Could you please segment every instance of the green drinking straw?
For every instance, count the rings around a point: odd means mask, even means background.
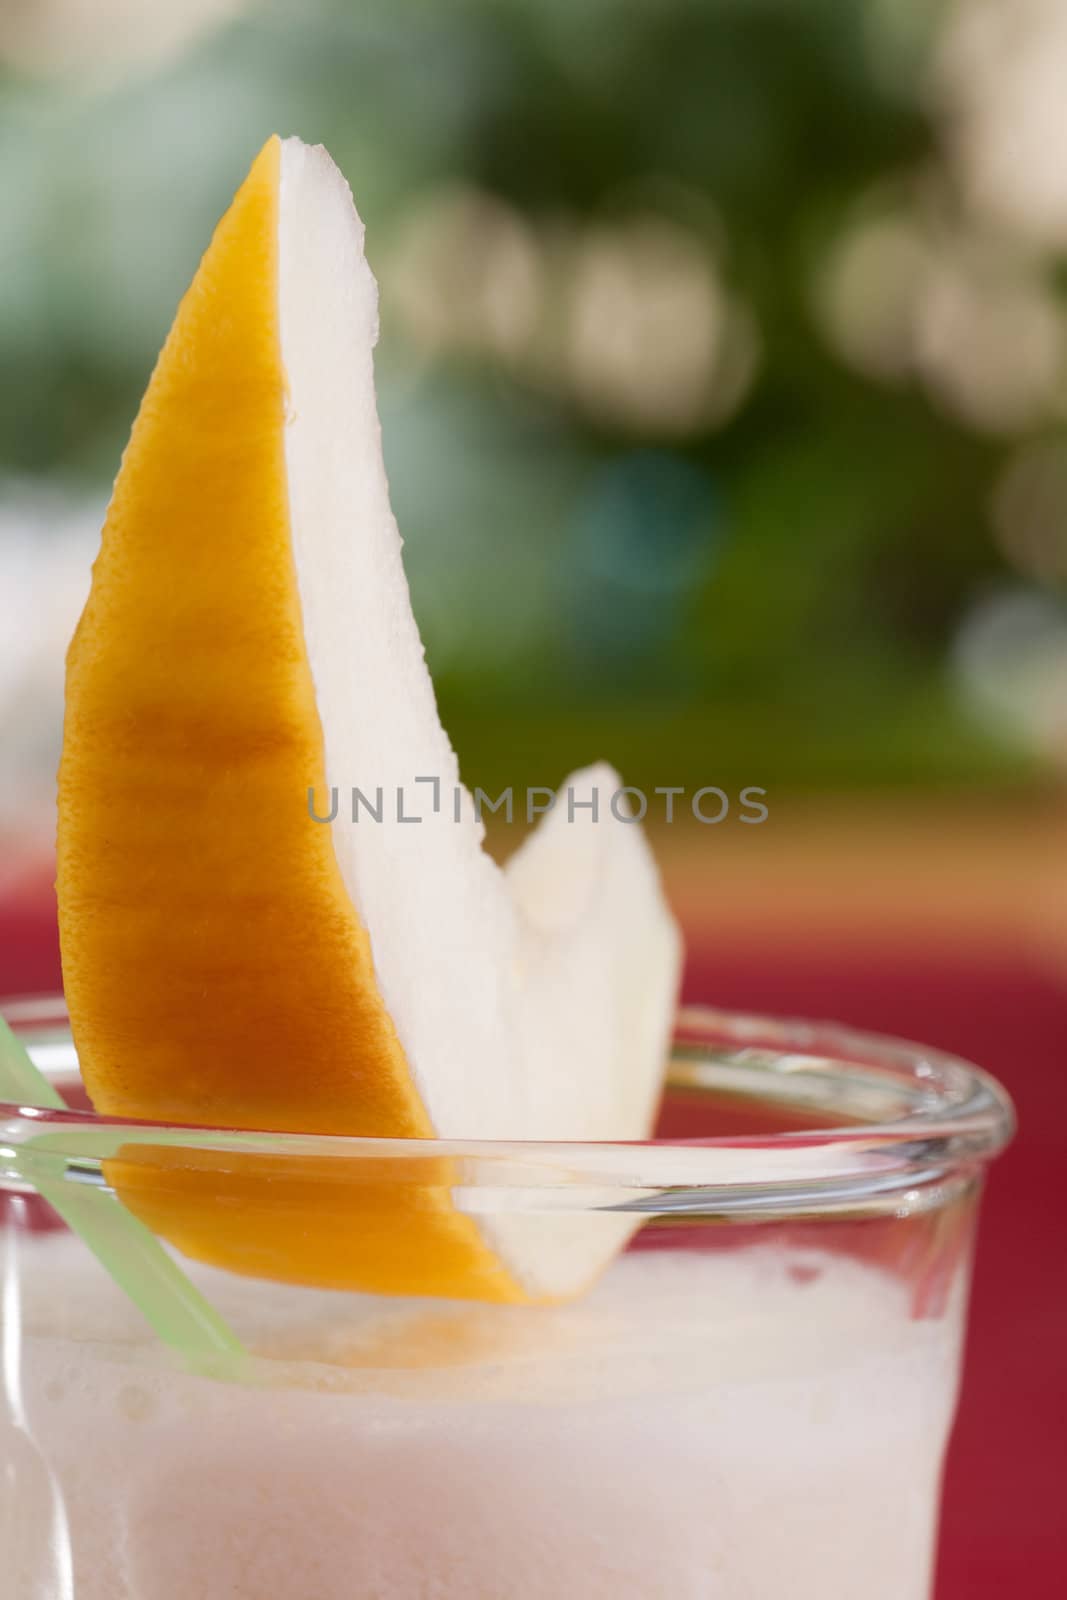
[[[18,1153],[30,1157],[24,1164],[35,1189],[50,1203],[71,1231],[81,1239],[162,1340],[191,1362],[244,1355],[244,1347],[220,1316],[183,1273],[149,1229],[127,1210],[111,1190],[94,1184],[39,1175],[31,1139]],[[0,1017],[0,1101],[46,1109],[68,1109],[53,1085],[45,1078],[4,1019]]]

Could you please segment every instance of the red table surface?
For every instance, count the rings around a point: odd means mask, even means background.
[[[751,942],[705,935],[690,955],[686,997],[733,1008],[836,1020],[922,1040],[976,1060],[1000,1078],[1014,1097],[1021,1122],[1018,1138],[992,1172],[983,1212],[963,1395],[947,1468],[937,1600],[1002,1600],[1007,1592],[1032,1600],[1060,1600],[1067,1591],[1067,1266],[1064,1247],[1067,1180],[1067,977],[1040,968],[1024,951],[991,946],[982,954],[916,946],[810,942],[799,934],[795,942],[778,937],[770,952]],[[0,993],[55,991],[60,985],[53,905],[39,876],[0,900]]]

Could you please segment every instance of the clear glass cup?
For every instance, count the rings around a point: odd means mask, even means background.
[[[680,1015],[659,1138],[634,1144],[416,1142],[172,1128],[97,1117],[85,1108],[61,1005],[26,1001],[5,1009],[39,1064],[66,1092],[71,1112],[0,1107],[5,1261],[0,1457],[8,1482],[0,1534],[3,1593],[30,1600],[580,1600],[923,1600],[930,1592],[942,1459],[954,1411],[976,1207],[984,1166],[1013,1130],[1008,1098],[985,1074],[941,1053],[831,1027],[686,1011]],[[29,1172],[48,1170],[48,1184],[107,1186],[115,1153],[171,1171],[178,1150],[220,1224],[306,1230],[326,1246],[448,1183],[458,1208],[483,1219],[505,1209],[531,1230],[633,1231],[630,1243],[586,1296],[553,1308],[405,1298],[280,1285],[183,1260],[182,1267],[250,1349],[248,1359],[189,1362],[157,1342],[141,1314],[43,1198]]]

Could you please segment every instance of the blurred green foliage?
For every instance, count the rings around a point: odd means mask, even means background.
[[[387,455],[415,599],[445,713],[470,782],[555,782],[565,766],[603,753],[634,783],[947,784],[1027,776],[1034,758],[974,719],[949,671],[955,637],[977,600],[1017,577],[991,533],[990,493],[1012,451],[1055,425],[1037,409],[1009,427],[982,426],[913,369],[885,374],[850,359],[819,313],[818,287],[845,232],[886,194],[920,211],[932,183],[948,216],[959,210],[931,106],[927,69],[943,8],[899,0],[678,0],[340,4],[256,7],[134,75],[49,78],[9,70],[0,85],[0,360],[0,472],[49,476],[89,492],[112,476],[153,357],[212,226],[265,135],[275,129],[326,143],[354,187],[383,289],[382,406]],[[662,415],[642,397],[640,364],[656,331],[639,330],[602,373],[596,363],[642,295],[667,295],[664,328],[685,384],[700,390],[669,308],[671,270],[697,290],[707,268],[707,395],[674,407],[669,370],[659,375]],[[452,332],[433,247],[476,251],[483,236],[516,267],[513,302],[487,311],[484,337],[459,285]],[[630,246],[661,275],[627,281]],[[428,218],[421,258],[411,245],[412,218]],[[460,205],[452,224],[433,221],[440,198]]]

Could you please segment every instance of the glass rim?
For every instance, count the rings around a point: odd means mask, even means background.
[[[666,1091],[707,1098],[728,1094],[767,1107],[802,1110],[807,1120],[822,1110],[832,1122],[802,1130],[622,1141],[418,1139],[229,1128],[102,1116],[94,1112],[0,1104],[0,1177],[31,1184],[34,1161],[46,1160],[55,1176],[78,1177],[78,1162],[93,1166],[136,1144],[269,1159],[276,1178],[278,1159],[289,1160],[293,1175],[311,1159],[343,1160],[346,1180],[368,1168],[367,1182],[438,1183],[441,1158],[453,1162],[457,1182],[477,1190],[566,1191],[572,1205],[583,1190],[600,1209],[696,1211],[770,1216],[829,1210],[916,1210],[940,1203],[1008,1144],[1016,1125],[1011,1100],[998,1082],[971,1063],[944,1051],[832,1023],[785,1020],[686,1005],[677,1015]],[[61,996],[0,999],[0,1012],[21,1036],[45,1075],[65,1082],[77,1066]]]

